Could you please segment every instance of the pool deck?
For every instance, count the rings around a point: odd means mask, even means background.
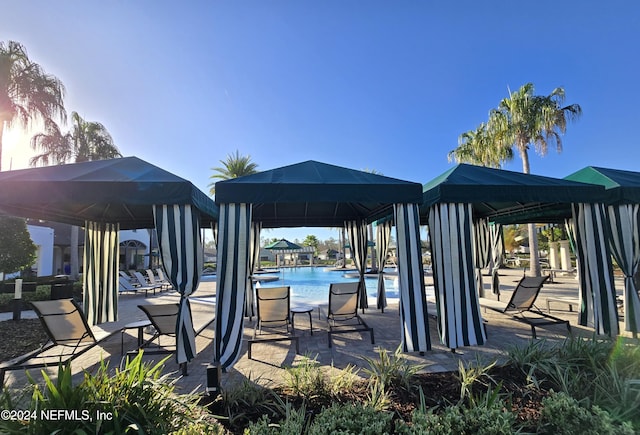
[[[294,365],[306,356],[313,358],[327,371],[345,368],[348,364],[363,367],[362,357],[377,357],[379,348],[394,351],[400,343],[400,324],[397,300],[391,302],[383,313],[373,307],[366,310],[363,318],[375,331],[375,345],[371,344],[367,333],[348,333],[334,336],[332,349],[328,347],[327,321],[319,318],[318,310],[326,314],[326,306],[315,306],[312,315],[314,335],[310,335],[308,315],[300,314],[295,317],[295,329],[299,339],[300,354],[296,354],[294,345],[286,341],[253,344],[253,360],[247,356],[247,341],[253,333],[255,319],[245,319],[244,336],[240,358],[228,371],[222,374],[222,388],[232,388],[247,379],[267,385],[282,383],[285,367]],[[460,348],[454,352],[440,344],[436,319],[429,319],[429,326],[432,349],[421,355],[417,353],[405,354],[409,361],[424,365],[427,372],[436,372],[457,370],[460,362],[469,363],[478,359],[489,362],[496,359],[500,361],[511,346],[525,345],[532,339],[529,325],[513,320],[510,316],[483,309],[482,314],[486,322],[488,339],[485,345]],[[165,372],[175,372],[178,390],[185,392],[204,392],[206,384],[206,368],[213,361],[214,311],[215,282],[204,282],[190,300],[195,330],[207,325],[196,339],[197,357],[188,364],[188,376],[179,376],[178,367],[173,356],[167,361]],[[113,336],[72,362],[73,373],[81,377],[83,370],[95,371],[102,357],[108,359],[112,368],[121,365],[121,329],[124,325],[147,318],[136,305],[147,304],[176,303],[179,299],[177,292],[165,292],[146,298],[142,295],[121,295],[119,303],[119,321],[109,325],[109,330],[118,331]],[[577,282],[575,277],[557,276],[554,284],[545,284],[539,296],[537,306],[546,312],[546,297],[577,297]],[[593,329],[577,326],[577,313],[564,304],[553,304],[551,314],[570,321],[573,335],[593,337]],[[500,269],[502,294],[501,301],[507,301],[523,270]],[[570,335],[562,324],[537,328],[538,338],[553,343],[561,342]],[[6,373],[6,384],[17,388],[27,384],[25,373],[19,370]],[[128,328],[123,335],[125,352],[136,348],[137,330]],[[156,361],[167,355],[145,355],[145,360]],[[622,291],[622,280],[616,279],[616,289]],[[488,289],[490,280],[487,276],[483,282]],[[34,375],[40,372],[35,368],[29,372]],[[487,290],[487,298],[496,298]]]

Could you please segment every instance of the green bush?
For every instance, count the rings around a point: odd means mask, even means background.
[[[624,423],[620,425],[616,425],[612,420],[608,412],[603,410],[596,406],[589,408],[581,406],[579,402],[564,393],[555,393],[543,400],[543,405],[538,429],[538,433],[545,434],[571,435],[573,434],[590,435],[623,434],[633,434],[634,430],[629,423]]]
[[[222,409],[230,426],[235,427],[248,425],[255,416],[267,415],[269,419],[274,419],[281,418],[285,413],[286,405],[274,390],[260,385],[260,377],[253,381],[250,376],[243,380],[242,383],[231,389],[224,389],[221,394],[212,405],[217,408]]]
[[[265,414],[256,422],[249,425],[244,431],[244,435],[249,435],[253,434],[258,435],[299,435],[303,433],[305,422],[306,411],[304,406],[298,409],[294,409],[288,402],[286,406],[285,418],[276,424],[270,422],[269,418]]]
[[[306,356],[301,359],[296,366],[286,367],[284,378],[284,385],[291,393],[307,400],[312,400],[319,397],[323,397],[328,394],[329,388],[324,375],[321,370],[320,366],[316,360]]]
[[[196,402],[200,399],[196,394],[176,395],[174,382],[166,375],[161,375],[161,370],[166,359],[153,366],[142,362],[142,352],[131,360],[127,359],[125,367],[110,376],[107,364],[102,363],[94,376],[85,372],[83,380],[77,385],[73,385],[70,364],[60,364],[55,382],[43,369],[44,386],[40,386],[29,376],[33,391],[30,403],[25,407],[39,416],[43,413],[65,410],[69,413],[62,418],[35,418],[20,422],[6,420],[0,421],[0,433],[26,433],[31,434],[54,433],[170,433],[177,432],[182,434],[209,433],[224,433],[222,428]],[[5,391],[0,404],[4,409],[14,409],[16,401]]]
[[[607,411],[614,422],[620,424],[626,421],[631,422],[640,430],[640,385],[637,380],[640,379],[640,350],[635,343],[627,343],[625,339],[620,337],[616,340],[587,340],[575,338],[555,346],[546,346],[541,342],[522,348],[509,350],[509,356],[511,361],[522,369],[530,379],[530,383],[538,386],[545,385],[581,401],[586,401]]]
[[[402,352],[402,345],[399,345],[392,355],[384,348],[378,348],[378,358],[361,357],[367,363],[368,367],[363,368],[363,372],[369,376],[370,386],[376,384],[381,391],[385,391],[392,386],[398,386],[408,391],[412,391],[412,378],[423,369],[426,365],[409,362],[404,356]]]
[[[334,404],[317,415],[309,427],[308,434],[313,435],[339,434],[350,435],[379,435],[392,433],[392,414],[385,412],[378,412],[372,407],[360,404],[344,404]]]
[[[438,435],[461,434],[472,434],[487,435],[510,434],[515,432],[514,428],[515,418],[514,414],[506,409],[503,401],[498,399],[486,402],[480,405],[469,407],[459,404],[444,408],[441,413],[435,413],[433,409],[426,411],[423,407],[413,412],[411,424],[400,421],[396,424],[396,433],[406,435],[414,435],[429,434]]]

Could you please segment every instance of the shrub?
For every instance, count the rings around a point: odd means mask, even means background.
[[[249,435],[253,434],[260,435],[299,435],[304,431],[306,413],[304,405],[298,409],[294,409],[289,402],[286,406],[285,418],[276,424],[270,422],[269,418],[265,414],[256,422],[249,425],[244,431],[244,435]]]
[[[436,435],[461,434],[475,434],[484,435],[511,434],[515,432],[514,427],[515,417],[512,412],[506,410],[503,400],[498,399],[486,401],[476,406],[467,407],[459,404],[444,408],[441,413],[435,413],[434,409],[425,410],[424,406],[413,412],[411,426],[400,420],[396,425],[396,432],[405,435],[418,435],[426,433]]]
[[[233,388],[223,390],[221,395],[211,405],[213,408],[222,409],[225,414],[224,418],[228,419],[228,424],[232,427],[242,427],[248,425],[252,419],[266,414],[271,419],[277,419],[285,414],[285,404],[275,391],[269,388],[260,385],[260,377],[254,381],[250,377],[243,379],[242,383]]]
[[[640,386],[637,381],[640,377],[640,349],[635,345],[626,343],[624,338],[619,337],[616,341],[610,340],[598,340],[570,339],[558,346],[546,347],[540,344],[533,344],[522,349],[513,349],[509,352],[510,360],[523,369],[535,385],[550,384],[557,390],[580,401],[586,401],[607,411],[614,422],[619,423],[630,420],[635,426],[640,428]]]
[[[284,385],[291,393],[307,400],[311,400],[320,397],[326,396],[329,390],[329,387],[318,363],[316,359],[312,359],[305,355],[300,362],[294,367],[286,367],[284,378]]]
[[[166,375],[160,375],[165,359],[153,366],[142,362],[142,352],[127,362],[122,370],[116,369],[114,375],[110,377],[107,363],[101,363],[95,375],[85,372],[83,380],[77,385],[73,385],[70,364],[59,364],[58,375],[55,381],[43,370],[44,386],[40,386],[29,376],[33,392],[27,408],[38,415],[49,410],[67,410],[70,414],[59,420],[40,418],[20,422],[12,421],[0,421],[0,433],[27,433],[31,434],[52,433],[171,433],[176,432],[184,434],[205,433],[222,433],[222,428],[197,405],[199,398],[196,394],[174,395],[175,383]],[[12,401],[4,393],[3,405],[11,405]]]
[[[590,408],[582,407],[578,401],[564,393],[555,393],[543,400],[543,407],[539,424],[538,432],[542,434],[565,434],[569,435],[578,433],[586,435],[619,434],[634,434],[633,429],[629,423],[624,423],[621,425],[614,424],[608,412],[603,410],[596,406]]]
[[[339,434],[382,435],[391,433],[392,427],[392,414],[385,412],[378,412],[372,407],[360,404],[334,404],[330,407],[325,409],[316,416],[309,427],[308,435],[324,435],[332,433]]]
[[[378,359],[363,357],[362,358],[369,366],[362,371],[368,375],[370,384],[376,384],[381,390],[386,391],[389,386],[396,385],[402,387],[407,391],[411,391],[412,387],[411,379],[419,372],[424,369],[425,365],[412,363],[407,360],[402,353],[402,346],[400,345],[392,355],[385,349],[379,347],[378,354]]]

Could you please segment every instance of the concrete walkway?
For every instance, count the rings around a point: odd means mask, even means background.
[[[244,341],[241,356],[231,369],[222,375],[222,388],[231,388],[246,379],[268,385],[281,383],[285,367],[295,365],[306,356],[316,359],[327,372],[333,368],[341,369],[350,364],[359,367],[365,365],[362,356],[376,358],[380,348],[393,352],[400,343],[400,323],[397,300],[389,304],[384,313],[370,307],[362,317],[375,331],[375,345],[371,345],[368,333],[353,333],[334,335],[332,348],[328,348],[327,322],[318,318],[318,310],[326,314],[326,307],[313,307],[313,335],[310,334],[308,315],[300,314],[295,316],[295,329],[299,339],[300,354],[295,354],[295,347],[288,341],[253,344],[253,359],[247,359],[247,339],[253,335],[254,322],[245,319]],[[415,353],[405,355],[409,360],[426,366],[425,371],[433,372],[457,370],[460,362],[468,363],[480,360],[489,362],[495,359],[501,360],[511,346],[526,345],[531,339],[530,326],[501,313],[483,310],[488,336],[487,343],[483,346],[460,348],[454,352],[440,344],[437,322],[433,319],[428,320],[432,349],[422,355]],[[125,324],[146,319],[138,304],[176,303],[179,299],[177,292],[165,292],[146,298],[142,295],[121,295],[119,303],[119,321],[104,327],[116,333],[89,352],[73,361],[72,366],[74,373],[81,376],[83,370],[94,371],[102,358],[109,359],[112,368],[121,364],[121,336],[125,351],[136,349],[137,329],[127,329],[123,335],[119,332]],[[191,300],[194,324],[196,331],[208,324],[196,339],[198,356],[188,365],[188,376],[179,377],[178,368],[173,355],[167,362],[165,371],[175,372],[178,388],[185,392],[203,392],[206,385],[206,368],[213,359],[214,318],[215,283],[203,282]],[[556,283],[544,285],[538,300],[537,306],[546,312],[546,296],[578,297],[576,278],[557,276]],[[569,305],[553,304],[552,315],[570,320],[574,335],[593,336],[593,329],[577,326],[577,313],[569,311]],[[569,336],[567,330],[562,324],[537,328],[538,338],[553,343],[561,342]],[[502,301],[508,301],[510,293],[522,275],[522,270],[500,270]],[[11,371],[6,374],[6,382],[14,388],[28,384],[23,371]],[[164,356],[146,355],[145,360],[156,361]],[[617,290],[622,291],[622,281],[616,281]],[[488,290],[489,278],[485,276],[485,286]],[[496,298],[487,290],[487,298]],[[169,343],[165,336],[162,343]],[[151,337],[145,330],[145,338]],[[31,369],[32,375],[39,372]]]

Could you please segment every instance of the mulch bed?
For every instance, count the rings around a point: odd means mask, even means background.
[[[412,412],[419,406],[420,400],[418,390],[423,390],[426,407],[438,410],[459,402],[460,398],[461,385],[458,372],[421,373],[412,378],[413,391],[409,392],[401,388],[394,388],[391,394],[392,398],[388,411],[393,412],[395,418],[410,421]],[[492,379],[491,388],[496,389],[498,384],[503,397],[507,396],[518,421],[525,428],[529,428],[534,432],[542,407],[542,399],[549,395],[548,391],[528,388],[525,374],[518,367],[509,366],[493,367],[488,373]],[[332,402],[330,398],[318,398],[305,402],[301,397],[289,395],[283,388],[275,388],[276,393],[285,401],[299,407],[304,403],[308,414],[315,415],[321,412],[323,408],[330,406]],[[242,417],[233,422],[222,418],[221,422],[232,433],[242,434],[249,421],[257,421],[265,411],[260,409],[253,413],[251,409],[245,407],[232,411],[237,414],[242,414]],[[339,402],[366,403],[370,390],[366,381],[362,381],[333,400]],[[228,412],[222,400],[209,401],[205,399],[203,404],[208,406],[210,412],[214,415],[224,416]],[[473,388],[473,394],[480,396],[487,388],[478,382]]]
[[[18,321],[8,320],[4,321],[0,321],[0,362],[7,361],[36,349],[49,340],[39,319],[23,319]]]

